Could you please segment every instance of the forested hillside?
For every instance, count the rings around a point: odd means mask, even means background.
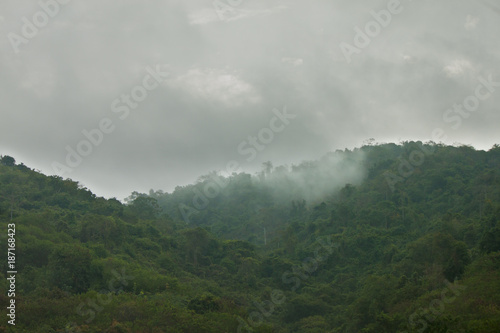
[[[146,194],[133,192],[125,205],[117,200],[99,198],[73,180],[40,174],[6,155],[0,159],[0,216],[2,223],[1,247],[5,257],[0,262],[1,293],[0,305],[4,310],[8,307],[7,224],[15,224],[16,253],[16,326],[0,322],[0,332],[278,332],[343,332],[498,332],[500,322],[500,146],[495,146],[489,151],[476,151],[473,147],[407,142],[400,145],[388,144],[367,145],[358,149],[332,152],[319,159],[292,166],[274,166],[269,161],[256,176],[239,172],[224,175],[214,172],[201,177],[196,184],[176,188],[171,194],[152,190]]]

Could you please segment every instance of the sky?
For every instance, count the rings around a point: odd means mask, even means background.
[[[76,180],[99,196],[125,198],[133,191],[147,192],[151,189],[171,192],[175,187],[195,182],[198,177],[212,171],[228,174],[234,171],[257,172],[265,161],[289,165],[318,158],[333,150],[359,147],[372,138],[377,142],[416,140],[469,145],[485,150],[500,142],[500,42],[500,5],[492,0],[382,0],[265,0],[188,0],[180,1],[84,0],[3,0],[0,5],[0,154],[14,156],[17,161],[46,174]]]

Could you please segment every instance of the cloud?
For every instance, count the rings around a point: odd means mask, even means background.
[[[30,92],[35,96],[39,98],[48,98],[52,95],[54,91],[55,85],[57,79],[53,73],[47,70],[40,71],[27,72],[25,77],[20,83],[20,87]]]
[[[234,14],[233,14],[226,20],[230,21],[234,21],[253,17],[259,17],[271,15],[286,9],[288,7],[286,6],[277,6],[277,7],[265,9],[237,9]]]
[[[484,0],[481,1],[483,5],[489,8],[497,14],[500,14],[500,7],[498,7],[498,6]]]
[[[211,23],[220,20],[216,12],[213,8],[204,8],[192,13],[188,15],[189,21],[190,25],[202,25]]]
[[[401,54],[402,59],[407,63],[409,64],[413,64],[416,63],[417,59],[414,57],[408,54]]]
[[[194,98],[200,98],[206,101],[212,101],[222,103],[228,107],[240,106],[246,104],[254,104],[259,102],[261,98],[252,85],[246,82],[233,73],[225,70],[210,68],[195,68],[189,70],[172,81],[170,81],[171,86],[179,87],[190,94]]]
[[[462,59],[457,59],[452,61],[449,65],[445,66],[443,69],[447,76],[452,78],[462,76],[464,73],[473,68],[470,62],[466,60]]]
[[[464,24],[465,29],[470,31],[475,29],[480,20],[479,17],[476,17],[471,15],[467,15],[465,25]]]
[[[443,119],[444,112],[474,92],[479,76],[485,77],[496,72],[500,61],[500,46],[491,32],[500,30],[500,22],[490,9],[467,0],[420,1],[403,2],[404,11],[397,15],[347,64],[339,46],[343,42],[353,43],[356,34],[354,26],[362,28],[374,19],[370,11],[380,12],[388,2],[329,0],[309,2],[294,0],[244,0],[222,20],[209,0],[170,0],[151,2],[148,6],[134,0],[71,1],[15,54],[8,38],[0,38],[0,97],[2,104],[0,127],[0,153],[14,156],[18,161],[53,175],[52,161],[65,161],[67,146],[74,147],[85,138],[81,131],[95,129],[103,118],[109,118],[116,127],[69,176],[85,184],[99,195],[125,197],[135,190],[145,192],[152,188],[168,191],[192,181],[212,170],[224,170],[228,161],[237,160],[247,172],[259,171],[262,163],[269,160],[275,165],[299,163],[304,160],[314,160],[329,151],[360,146],[367,138],[375,138],[378,142],[414,139],[428,141],[434,128],[442,128],[448,137],[446,143],[463,142],[485,149],[499,141],[497,119],[500,90],[481,103],[480,110],[464,120],[459,130],[454,130]],[[250,162],[238,153],[239,144],[268,126],[274,110],[285,107],[298,117]],[[158,87],[150,91],[124,121],[112,109],[112,103],[118,98],[139,92],[148,69],[158,64],[169,64],[170,76]],[[10,32],[22,34],[24,17],[30,18],[41,8],[35,0],[0,1],[1,29],[5,36]],[[465,34],[467,22],[472,30]]]
[[[299,66],[303,64],[303,59],[299,58],[293,58],[285,57],[281,59],[283,63],[291,65],[295,67]]]
[[[240,3],[238,6],[232,6],[229,4],[224,4],[221,6],[219,1],[219,5],[214,5],[218,1],[213,1],[213,9],[205,8],[197,10],[189,14],[189,23],[193,25],[203,25],[218,22],[236,21],[249,18],[267,16],[284,10],[288,7],[283,5],[273,7],[257,8],[251,8]]]

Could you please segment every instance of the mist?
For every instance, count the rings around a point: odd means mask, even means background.
[[[214,210],[227,209],[238,211],[238,217],[234,218],[239,221],[246,220],[263,209],[269,208],[274,205],[288,209],[297,204],[304,208],[309,208],[324,202],[333,201],[340,190],[348,184],[356,186],[361,184],[367,175],[366,152],[361,148],[351,150],[330,152],[315,160],[304,161],[298,164],[273,166],[271,161],[263,162],[261,171],[251,174],[243,172],[234,172],[229,176],[224,176],[214,170],[198,178],[196,183],[184,186],[178,186],[170,193],[159,190],[155,191],[151,189],[148,194],[135,192],[125,201],[132,202],[139,196],[149,196],[157,200],[160,207],[172,217],[190,223],[203,224],[219,220],[219,216],[211,214]],[[227,224],[233,224],[229,218]]]
[[[264,169],[257,177],[260,185],[270,188],[273,194],[275,200],[283,200],[287,202],[299,200],[304,200],[309,204],[316,204],[334,195],[347,184],[358,185],[366,178],[365,153],[358,148],[353,151],[338,151],[328,153],[319,159],[311,161],[305,161],[297,165],[293,165],[289,167],[285,165],[281,166],[273,167],[271,162],[263,163]]]

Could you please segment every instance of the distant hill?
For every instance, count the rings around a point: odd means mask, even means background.
[[[431,143],[407,142],[401,144],[379,144],[329,153],[320,159],[291,166],[275,166],[266,162],[258,175],[235,173],[226,177],[213,173],[200,177],[196,184],[176,188],[173,192],[133,193],[126,204],[97,197],[74,181],[38,173],[7,156],[0,157],[0,215],[4,232],[1,242],[5,259],[0,262],[1,293],[0,306],[5,309],[10,305],[7,253],[8,224],[15,224],[15,284],[16,326],[8,325],[6,315],[0,325],[0,332],[364,332],[498,332],[500,323],[500,146],[481,152],[467,146],[454,147]]]

